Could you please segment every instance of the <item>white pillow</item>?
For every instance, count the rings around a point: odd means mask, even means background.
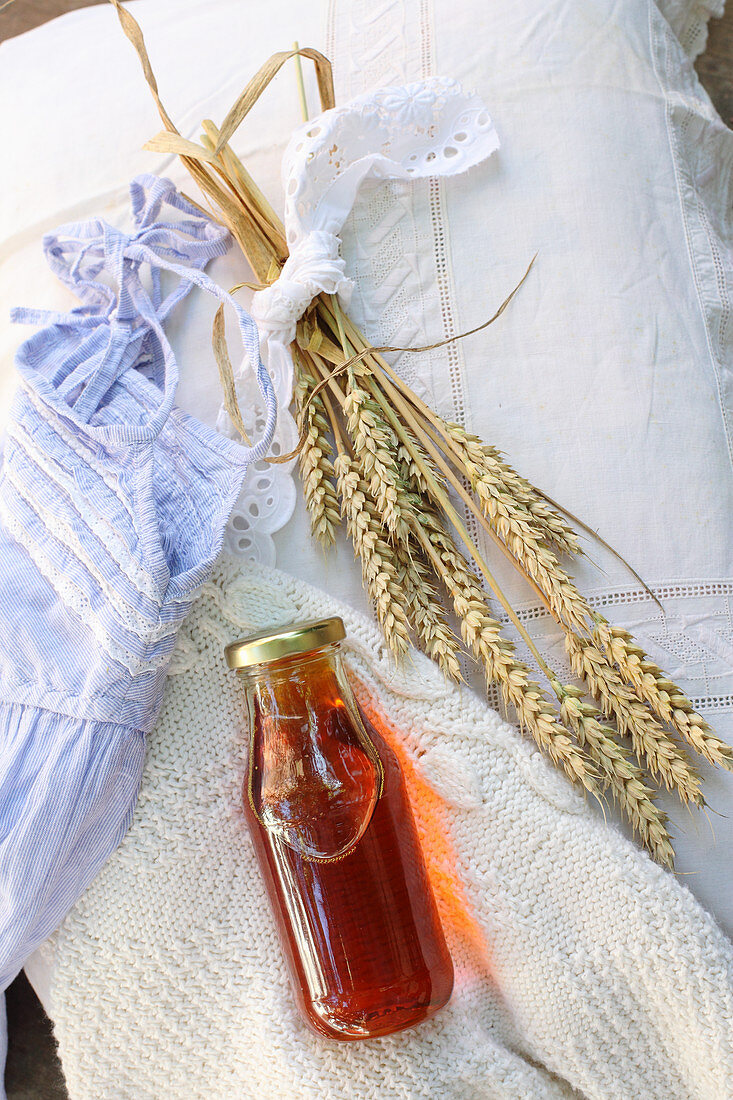
[[[374,86],[437,73],[454,76],[484,95],[502,139],[502,150],[487,165],[446,184],[390,185],[364,190],[343,245],[348,267],[358,282],[353,312],[377,343],[426,344],[483,321],[506,295],[538,248],[539,260],[525,287],[495,327],[442,351],[399,358],[400,370],[435,404],[504,449],[519,469],[584,519],[622,552],[663,600],[667,620],[617,561],[592,545],[589,551],[606,572],[584,563],[578,579],[600,609],[635,633],[654,659],[685,684],[721,735],[733,740],[733,475],[731,467],[730,180],[733,140],[701,88],[674,28],[694,54],[692,27],[705,25],[698,5],[621,0],[462,0],[402,0],[381,6],[349,2],[240,4],[237,0],[141,0],[131,8],[143,27],[164,101],[186,137],[205,115],[219,121],[247,79],[270,53],[297,40],[323,48],[334,60],[338,101]],[[7,176],[0,215],[0,294],[6,303],[68,308],[70,297],[48,273],[39,250],[42,233],[61,222],[99,214],[120,225],[127,220],[127,182],[139,170],[167,174],[191,193],[194,189],[177,163],[139,148],[161,127],[135,57],[110,7],[75,12],[1,47],[0,100]],[[727,862],[733,835],[733,786],[727,777],[705,774],[715,827],[676,808],[678,867],[690,887],[729,930],[733,927],[733,894]],[[294,78],[287,68],[232,142],[267,193],[280,205],[279,159],[290,130],[300,120]],[[182,366],[181,403],[211,422],[220,401],[210,351],[211,304],[195,294],[171,328]],[[277,565],[357,606],[363,606],[359,576],[346,546],[327,559],[309,542],[303,505],[277,536]],[[557,634],[501,564],[496,570],[558,667],[564,660]],[[0,321],[0,409],[13,389],[12,353],[23,331]],[[242,259],[232,253],[210,271],[225,286],[248,277]],[[312,76],[306,67],[310,104],[317,103]]]

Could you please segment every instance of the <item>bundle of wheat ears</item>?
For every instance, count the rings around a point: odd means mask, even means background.
[[[701,780],[688,749],[713,764],[733,771],[733,753],[695,710],[683,691],[648,657],[627,631],[614,627],[585,600],[562,561],[582,553],[575,532],[553,502],[517,473],[498,450],[433,412],[404,383],[381,353],[391,349],[374,349],[330,296],[319,296],[299,323],[293,349],[300,471],[314,536],[328,547],[343,522],[361,563],[363,578],[388,644],[398,659],[405,655],[412,639],[454,680],[461,679],[460,651],[466,649],[537,744],[570,779],[595,795],[610,794],[654,859],[672,868],[674,856],[666,816],[653,800],[659,785],[677,793],[684,806],[704,807]],[[147,145],[153,150],[177,153],[210,203],[215,216],[229,227],[262,286],[273,282],[288,254],[282,223],[227,142],[281,65],[299,54],[314,61],[323,109],[334,106],[330,64],[317,50],[303,49],[276,54],[260,69],[219,128],[204,120],[201,144],[182,139],[162,104],[139,26],[118,0],[114,0],[123,29],[136,49],[166,129]],[[470,536],[460,510],[475,517],[498,550],[513,562],[561,629],[572,669],[582,687],[563,683],[544,660]],[[218,311],[213,339],[229,414],[246,439],[224,338],[223,314]],[[547,681],[549,692],[539,687],[535,672],[519,658],[490,606],[491,597],[504,609]],[[446,608],[460,626],[460,640],[450,627]]]

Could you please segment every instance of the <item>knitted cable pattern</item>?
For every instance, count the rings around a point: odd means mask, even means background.
[[[467,689],[447,684],[436,667],[416,653],[397,671],[374,624],[324,594],[280,572],[221,559],[181,630],[160,718],[152,734],[135,820],[126,838],[56,934],[52,1007],[71,1100],[255,1100],[342,1100],[442,1098],[517,1100],[586,1096],[598,1100],[725,1100],[733,1094],[733,948],[686,889],[602,820],[520,735]],[[417,1029],[370,1042],[339,1044],[311,1035],[297,1014],[240,807],[246,739],[241,686],[224,665],[223,645],[249,630],[323,614],[341,614],[348,628],[347,659],[360,700],[400,753],[456,968],[456,990],[448,1007]]]

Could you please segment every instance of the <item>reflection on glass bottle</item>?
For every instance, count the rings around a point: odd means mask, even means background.
[[[334,1039],[348,1040],[388,1034],[428,1019],[449,1000],[454,976],[420,847],[398,759],[357,707],[342,668],[337,642],[345,635],[341,619],[326,619],[243,640],[227,648],[229,666],[244,670],[251,738],[244,807],[300,1007],[313,1029]]]

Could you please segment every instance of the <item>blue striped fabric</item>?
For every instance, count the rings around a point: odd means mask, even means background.
[[[66,315],[18,309],[15,319],[44,325],[20,347],[16,360],[22,382],[13,404],[0,477],[0,991],[6,988],[30,953],[54,930],[124,835],[132,819],[144,757],[144,735],[154,724],[177,631],[220,550],[224,526],[249,463],[265,456],[274,432],[276,403],[270,378],[260,362],[258,333],[250,317],[202,272],[208,261],[228,249],[228,235],[178,194],[170,182],[145,175],[130,186],[135,230],[127,235],[99,220],[65,226],[44,239],[44,251],[55,274],[77,293],[82,305]],[[195,284],[235,307],[246,353],[255,368],[266,410],[264,438],[250,449],[217,434],[174,406],[178,367],[162,323]],[[163,296],[161,270],[180,277],[173,291]]]

